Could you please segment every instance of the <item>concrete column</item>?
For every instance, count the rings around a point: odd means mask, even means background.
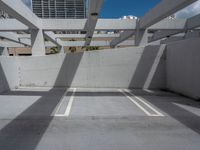
[[[147,30],[143,29],[138,29],[136,30],[135,41],[135,46],[140,46],[149,44],[148,43],[148,35]]]
[[[160,44],[160,40],[149,43],[148,40],[150,36],[152,36],[149,32],[148,34],[148,29],[138,29],[137,31],[136,29],[135,42],[135,46],[140,46],[155,45],[159,45]]]
[[[62,46],[61,45],[59,54],[64,54],[64,46]]]
[[[32,52],[32,56],[44,56],[46,52],[45,51],[45,45],[43,33],[42,29],[32,29],[31,32],[31,38]]]
[[[140,20],[137,20],[136,27],[135,42],[135,46],[140,46],[149,44],[148,43],[148,33],[147,29],[141,29],[140,26]]]
[[[0,55],[6,56],[10,56],[9,55],[7,47],[0,47]]]

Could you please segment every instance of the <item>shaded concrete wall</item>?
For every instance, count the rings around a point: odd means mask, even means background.
[[[1,56],[0,59],[0,92],[1,92],[11,89],[18,87],[19,83],[18,68],[17,62],[15,58],[13,57],[9,57]]]
[[[20,80],[19,82],[20,86],[60,86],[83,87],[103,87],[118,88],[116,87],[125,88],[143,88],[148,78],[149,88],[165,88],[165,59],[163,55],[159,60],[160,60],[153,72],[153,76],[149,79],[148,77],[152,69],[153,64],[155,64],[155,60],[159,51],[159,46],[149,46],[145,48],[144,47],[134,48],[126,48],[107,50],[80,53],[74,54],[45,56],[37,57],[18,57],[17,60],[19,64],[19,76]]]
[[[166,67],[167,75],[167,88],[171,90],[185,95],[191,97],[198,99],[200,98],[200,38],[192,38],[194,39],[189,39],[169,44],[167,47],[167,63]]]

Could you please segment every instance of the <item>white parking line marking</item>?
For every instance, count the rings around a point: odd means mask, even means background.
[[[56,109],[56,112],[54,116],[59,117],[68,117],[69,116],[73,101],[75,92],[76,92],[76,88],[70,88],[66,89],[66,90],[61,99],[59,104]],[[69,91],[69,90],[73,90],[72,94],[69,101],[66,109],[64,114],[60,114],[58,113],[63,103],[64,97],[66,96]]]
[[[55,109],[56,110],[52,112],[56,112],[54,113],[55,115],[53,116],[59,116],[59,114],[58,113],[62,105],[63,101],[64,98],[70,89],[68,87],[62,96],[59,102],[59,103]]]
[[[142,99],[137,96],[136,96],[130,92],[130,91],[126,89],[125,91],[127,92],[141,102],[152,110],[158,115],[156,116],[165,116],[163,114],[158,111],[146,102]]]
[[[123,90],[119,89],[120,92],[124,95],[130,100],[137,106],[148,116],[155,116],[156,118],[156,116],[160,117],[161,116],[165,116],[156,110],[151,106],[138,97],[134,95],[127,90]],[[145,105],[150,109],[154,111],[156,114],[152,114],[142,106],[136,101],[131,97],[126,94],[125,91],[127,92],[139,101],[143,103]]]
[[[125,93],[123,90],[119,89],[120,92],[124,95],[130,100],[143,111],[146,115],[151,116],[151,114],[137,102]]]
[[[76,87],[75,89],[74,87],[73,92],[70,98],[68,105],[64,114],[64,116],[68,117],[70,113],[70,112],[74,99],[75,95],[74,97],[76,91]]]

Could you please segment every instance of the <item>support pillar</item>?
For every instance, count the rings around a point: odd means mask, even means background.
[[[7,56],[9,56],[8,49],[7,47],[0,47],[0,55]]]
[[[135,46],[140,46],[149,44],[148,43],[148,34],[147,29],[141,29],[140,26],[140,21],[138,18],[136,27],[135,42]]]
[[[44,56],[46,53],[45,49],[45,45],[43,33],[42,29],[32,29],[31,32],[31,38],[32,52],[32,56]]]
[[[61,46],[60,49],[59,54],[64,54],[65,53],[64,50],[64,46]]]

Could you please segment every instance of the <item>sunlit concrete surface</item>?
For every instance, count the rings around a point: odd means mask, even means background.
[[[162,0],[140,18],[135,17],[128,19],[111,19],[99,18],[103,0],[88,0],[87,6],[88,10],[86,19],[44,19],[37,16],[19,0],[0,0],[0,9],[13,18],[0,19],[0,146],[0,150],[180,150],[200,150],[200,71],[199,67],[200,61],[200,29],[200,14],[187,19],[177,19],[171,15],[197,1],[198,0]],[[26,48],[31,49],[30,56],[10,56],[9,48]],[[71,54],[64,54],[64,49],[72,47]],[[47,56],[49,48],[54,48],[53,54]],[[75,51],[76,47],[82,48],[84,52]],[[90,47],[92,51],[84,51]]]
[[[66,149],[75,150],[119,150],[123,149],[130,150],[135,149],[142,150],[146,149],[151,150],[167,150],[171,149],[194,150],[198,150],[200,141],[200,103],[176,94],[162,91],[142,90],[113,89],[73,88],[68,89],[62,88],[22,88],[17,90],[0,93],[0,149],[13,150],[13,149],[26,150],[62,150]]]

